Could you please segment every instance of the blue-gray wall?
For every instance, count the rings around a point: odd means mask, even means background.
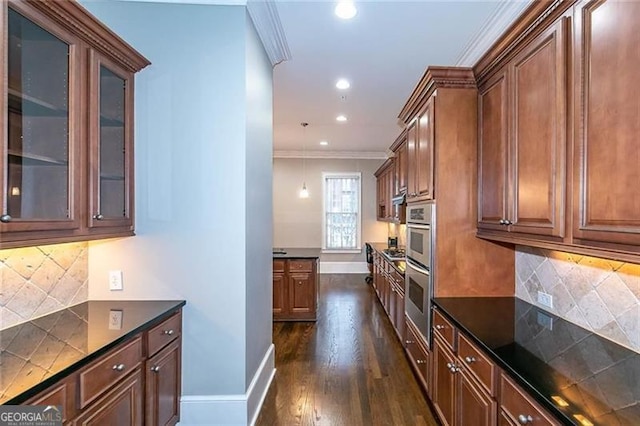
[[[136,237],[90,244],[89,259],[89,299],[185,299],[183,346],[183,397],[195,405],[183,406],[183,421],[190,424],[220,423],[239,424],[247,420],[236,410],[271,346],[272,144],[272,70],[244,6],[181,5],[160,3],[102,2],[84,1],[83,5],[150,60],[153,64],[136,76]],[[124,270],[124,292],[108,292],[107,275],[111,269]],[[274,370],[271,358],[264,368]],[[215,419],[221,413],[229,417]]]

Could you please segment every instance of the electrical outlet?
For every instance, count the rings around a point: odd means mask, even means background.
[[[113,271],[109,271],[109,289],[112,291],[118,291],[123,290],[123,275],[122,271],[118,270],[111,270]]]
[[[539,291],[538,292],[538,296],[537,298],[539,303],[544,306],[552,309],[553,307],[553,296],[549,294]]]
[[[549,330],[553,330],[553,317],[542,312],[538,311],[537,314],[537,323],[543,327],[548,329]]]
[[[123,317],[123,311],[121,310],[115,310],[111,309],[109,313],[109,323],[108,328],[111,330],[118,330],[122,329]]]

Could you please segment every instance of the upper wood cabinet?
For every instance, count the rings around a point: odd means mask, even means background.
[[[434,198],[434,160],[435,126],[434,110],[435,106],[434,98],[432,95],[427,101],[425,105],[415,118],[408,131],[412,133],[408,142],[408,151],[410,159],[408,163],[407,198],[411,202],[432,199]]]
[[[394,221],[394,215],[392,199],[395,194],[396,180],[396,171],[394,158],[389,158],[384,162],[374,174],[377,180],[377,190],[376,195],[377,201],[376,203],[377,207],[376,216],[378,221]]]
[[[407,133],[405,129],[391,147],[391,149],[394,153],[395,173],[395,184],[394,195],[407,192],[408,166],[407,141]]]
[[[640,62],[636,47],[640,42],[640,34],[635,28],[640,16],[640,3],[609,0],[584,0],[572,2],[534,2],[473,68],[479,82],[479,169],[478,236],[490,239],[634,262],[640,261],[640,152],[637,141],[640,130],[640,90],[635,79]]]
[[[150,63],[74,1],[47,2],[24,0],[8,0],[0,5],[0,28],[3,38],[1,81],[0,125],[4,129],[0,143],[0,234],[0,248],[133,234],[133,74]]]
[[[640,2],[599,1],[581,1],[575,5],[574,76],[575,128],[574,175],[574,201],[573,234],[575,241],[582,245],[612,247],[607,243],[619,243],[623,249],[640,252],[640,146],[638,139],[640,132],[640,88],[638,84],[640,33],[637,28],[640,17]]]
[[[566,121],[566,82],[567,69],[565,21],[560,20],[530,43],[511,61],[482,86],[479,91],[479,199],[478,228],[557,237],[564,235],[565,155],[567,126]]]

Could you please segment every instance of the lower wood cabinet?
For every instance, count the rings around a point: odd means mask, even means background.
[[[181,312],[178,311],[167,319],[129,338],[79,370],[62,379],[25,403],[32,405],[57,405],[63,407],[63,421],[65,425],[136,426],[140,425],[153,426],[175,425],[179,420],[179,404],[181,392]]]
[[[314,259],[273,259],[273,317],[274,321],[316,321],[318,285],[319,281],[318,258]]]
[[[181,340],[175,340],[161,351],[146,361],[146,412],[145,423],[148,425],[175,425],[179,419],[179,413],[180,403],[179,399],[181,382]]]
[[[443,425],[468,426],[515,426],[526,424],[545,426],[555,426],[560,424],[524,391],[463,333],[455,328],[438,310],[434,310],[432,366],[432,387],[429,393],[439,419]]]
[[[130,375],[88,408],[82,412],[72,424],[76,426],[94,425],[99,426],[128,425],[133,426],[139,426],[143,425],[143,398],[142,373],[140,368],[138,368]]]
[[[405,316],[405,328],[406,338],[404,343],[407,355],[419,382],[426,391],[430,393],[432,388],[431,379],[432,352],[428,350],[428,345],[421,336],[417,327],[408,316]]]

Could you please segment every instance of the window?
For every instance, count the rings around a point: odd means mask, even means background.
[[[328,251],[361,252],[361,173],[333,173],[323,172],[323,249]]]

